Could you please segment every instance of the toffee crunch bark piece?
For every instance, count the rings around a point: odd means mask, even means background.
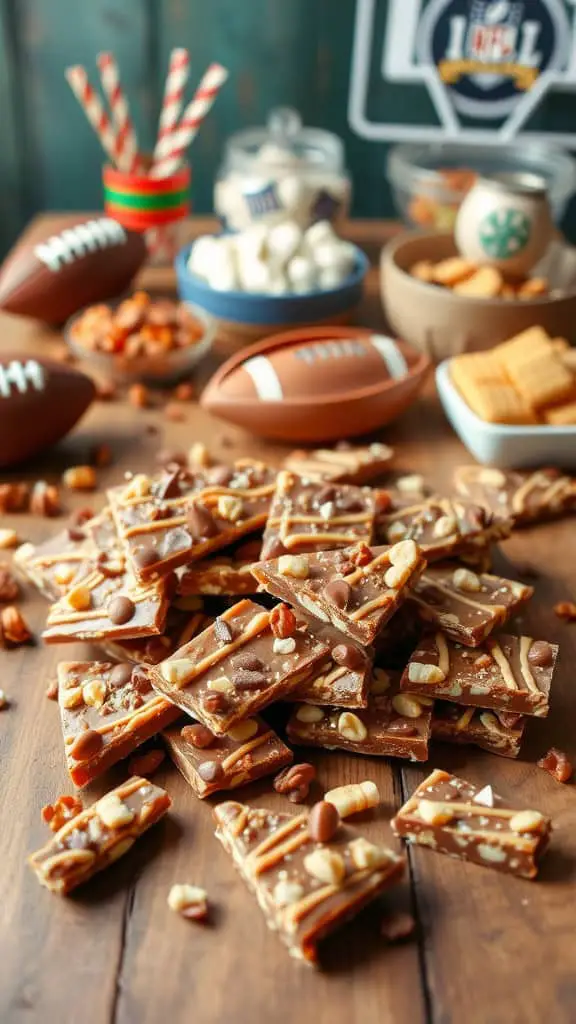
[[[21,545],[14,554],[14,565],[26,579],[30,581],[46,599],[52,602],[57,600],[71,588],[76,580],[86,574],[94,559],[94,551],[90,540],[80,532],[65,530],[37,545],[26,543]]]
[[[432,739],[451,743],[477,746],[492,753],[507,757],[516,758],[519,754],[526,721],[525,716],[510,713],[471,707],[463,707],[444,701],[435,701],[432,719]]]
[[[297,556],[285,555],[273,560],[257,563],[253,568],[254,575],[263,588],[284,601],[300,605],[305,612],[333,626],[360,644],[371,644],[407,595],[408,588],[412,586],[424,568],[425,563],[416,544],[409,540],[391,546],[371,548],[363,544],[341,550],[332,550]]]
[[[382,513],[377,519],[377,540],[381,543],[394,543],[408,538],[417,542],[428,561],[452,557],[476,544],[483,546],[486,542],[502,539],[510,534],[510,523],[504,513],[494,515],[481,505],[458,499],[434,498],[425,502],[413,505],[402,510]]]
[[[401,679],[401,689],[408,692],[453,701],[459,704],[477,706],[545,718],[549,709],[549,695],[558,649],[557,645],[528,637],[500,634],[488,638],[478,648],[465,648],[439,632],[422,638],[409,660]]]
[[[281,699],[313,676],[316,669],[330,655],[327,646],[313,635],[304,621],[298,621],[289,608],[285,610],[286,627],[279,631],[277,621],[280,612],[276,609],[270,611],[246,598],[224,612],[212,625],[157,666],[150,669],[151,680],[155,690],[218,735],[222,735],[239,722],[274,701]]]
[[[134,777],[111,791],[63,825],[45,846],[29,857],[28,862],[36,874],[39,882],[55,893],[65,895],[116,860],[130,849],[137,838],[158,821],[169,809],[171,801],[166,791],[142,778]]]
[[[68,771],[75,785],[82,788],[120,760],[130,755],[138,746],[173,722],[180,714],[174,706],[154,693],[145,673],[131,664],[103,662],[61,662],[58,666],[58,696]]]
[[[463,465],[454,471],[454,482],[457,492],[464,497],[484,506],[492,512],[511,519],[515,526],[539,522],[568,513],[576,511],[576,478],[565,475],[553,467],[532,471],[521,472],[512,470],[503,470],[475,465]]]
[[[292,743],[320,747],[326,749],[342,749],[360,754],[375,756],[393,756],[424,762],[428,757],[428,743],[431,731],[432,699],[398,693],[397,683],[391,683],[389,691],[370,695],[367,708],[348,711],[335,707],[317,707],[307,704],[301,704],[295,708],[287,725],[287,736]],[[379,678],[380,684],[386,674],[380,669]]]
[[[312,482],[286,471],[281,471],[278,476],[263,539],[261,559],[275,558],[286,553],[296,554],[344,547],[359,541],[370,543],[373,533],[376,508],[374,492],[368,488],[325,482]]]
[[[413,585],[409,600],[415,607],[423,622],[439,628],[450,638],[467,646],[477,647],[496,627],[505,623],[533,594],[533,588],[518,582],[484,573],[480,574],[454,563],[442,563],[429,566]]]
[[[139,580],[147,580],[198,559],[212,551],[221,549],[263,526],[267,518],[277,473],[262,463],[249,460],[239,460],[231,467],[220,465],[194,470],[172,466],[155,476],[136,475],[129,482],[110,490],[109,499],[119,534],[134,573]]]
[[[405,860],[390,850],[371,843],[349,825],[340,824],[334,834],[325,842],[315,841],[309,831],[309,814],[278,813],[262,808],[252,808],[231,800],[218,805],[214,810],[217,827],[215,834],[232,858],[235,866],[262,908],[268,927],[276,931],[292,956],[312,964],[317,964],[317,944],[326,935],[350,918],[380,893],[398,881],[403,873]]]
[[[228,549],[223,550],[206,559],[201,559],[179,571],[177,593],[183,597],[194,595],[225,595],[238,596],[255,594],[257,590],[257,584],[250,568],[260,558],[261,539],[242,540],[242,541]]]
[[[531,880],[537,875],[539,859],[548,845],[551,829],[550,819],[536,810],[522,810],[511,807],[488,786],[481,788],[441,770],[435,770],[420,785],[391,822],[395,834],[414,844],[421,845],[463,860]]]
[[[163,735],[170,757],[198,797],[202,799],[216,792],[233,789],[274,773],[293,762],[293,753],[259,716],[245,719],[223,736],[215,736],[203,725],[190,722],[183,726],[181,722],[164,731]]]
[[[214,621],[214,617],[202,610],[194,611],[185,611],[171,605],[168,611],[163,633],[155,636],[135,638],[128,638],[121,640],[108,640],[100,642],[100,646],[108,656],[118,661],[129,661],[136,664],[156,665],[201,632]]]
[[[282,465],[285,470],[310,480],[362,484],[380,475],[393,457],[394,451],[385,444],[376,442],[369,445],[357,446],[342,443],[330,449],[296,450],[285,458]]]

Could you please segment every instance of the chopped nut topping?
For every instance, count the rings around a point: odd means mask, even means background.
[[[362,837],[358,837],[351,842],[349,848],[353,864],[359,870],[374,870],[388,861],[388,857],[387,851],[379,847]]]
[[[134,817],[134,813],[128,806],[124,804],[116,793],[110,793],[100,799],[95,806],[99,817],[106,827],[113,829],[132,823]]]
[[[243,503],[241,499],[235,496],[229,495],[222,495],[218,498],[217,507],[218,515],[222,518],[231,522],[235,522],[239,520],[242,514],[243,508]]]
[[[208,912],[207,894],[205,890],[199,887],[184,883],[185,884],[176,884],[171,887],[167,899],[168,906],[175,912],[188,919],[199,920],[206,920]]]
[[[190,673],[193,666],[189,659],[176,659],[163,662],[160,667],[160,671],[163,678],[166,682],[180,686],[184,684]]]
[[[296,713],[296,719],[303,723],[309,724],[316,723],[323,720],[325,713],[323,709],[313,704],[301,704]]]
[[[446,678],[444,673],[438,666],[413,662],[409,664],[408,673],[408,678],[410,682],[421,683],[429,683],[433,684],[442,682]]]
[[[455,588],[464,592],[470,592],[472,593],[481,591],[481,582],[478,576],[473,572],[464,568],[457,568],[453,574],[452,581]]]
[[[367,729],[359,717],[351,712],[344,712],[339,716],[337,730],[342,736],[350,741],[359,743],[364,741],[368,735]]]
[[[402,584],[406,575],[406,568],[399,565],[398,566],[392,565],[386,572],[384,575],[384,581],[387,587],[394,589],[399,588]]]
[[[478,480],[481,484],[498,488],[503,488],[506,484],[506,477],[502,472],[496,469],[488,468],[483,468],[478,474]]]
[[[400,942],[411,937],[414,933],[416,928],[416,923],[413,916],[408,913],[401,911],[387,915],[383,920],[381,926],[381,934],[386,941],[391,943]]]
[[[341,818],[345,818],[353,814],[376,807],[380,801],[380,794],[377,786],[372,780],[366,780],[362,782],[337,787],[325,793],[324,799],[335,806]]]
[[[287,906],[296,902],[301,899],[304,894],[304,889],[298,882],[281,879],[275,886],[273,892],[273,898],[276,906],[281,907]]]
[[[17,546],[19,542],[18,534],[14,529],[4,528],[0,530],[0,549],[4,550],[13,548]]]
[[[207,683],[207,689],[214,692],[224,694],[232,692],[234,689],[234,682],[225,676],[222,676],[212,680]]]
[[[390,543],[394,543],[401,540],[406,537],[407,529],[406,524],[398,520],[391,523],[387,530],[387,538]]]
[[[339,886],[345,877],[345,864],[343,859],[340,854],[325,847],[314,850],[304,858],[304,868],[311,876],[326,884]]]
[[[445,515],[439,517],[434,524],[432,532],[435,538],[444,538],[449,536],[455,532],[457,528],[457,524],[453,515]]]
[[[196,442],[190,449],[188,455],[188,464],[193,468],[209,468],[212,464],[212,459],[208,450],[204,444],[200,442]]]
[[[79,686],[63,689],[59,690],[59,701],[62,707],[66,709],[74,708],[83,702],[82,688]]]
[[[150,492],[151,480],[146,474],[135,474],[122,491],[122,500],[129,500],[147,496]]]
[[[95,489],[97,485],[97,477],[94,467],[87,465],[72,466],[63,474],[62,481],[63,485],[71,490],[91,491]]]
[[[284,639],[280,638],[275,638],[273,642],[273,653],[280,654],[286,655],[291,654],[296,650],[296,642],[294,637],[288,637]]]
[[[435,801],[425,799],[418,802],[418,812],[423,821],[432,825],[442,825],[447,823],[453,819],[454,815],[453,809],[447,804]]]
[[[422,475],[418,474],[410,474],[398,478],[395,482],[395,486],[402,494],[422,493],[424,486],[424,479]]]
[[[270,627],[274,637],[282,639],[292,637],[296,631],[297,625],[297,621],[294,612],[285,604],[281,603],[273,608],[270,614]]]
[[[372,681],[370,687],[370,693],[374,695],[380,695],[386,693],[390,687],[390,678],[387,672],[380,668],[374,668],[372,672]]]
[[[278,570],[281,575],[288,576],[299,579],[304,579],[308,578],[309,572],[309,565],[307,557],[303,555],[281,555],[278,561]]]
[[[408,539],[398,542],[391,547],[388,553],[391,565],[405,568],[406,569],[410,568],[416,564],[418,560],[418,548],[413,540]]]
[[[65,598],[67,602],[73,610],[81,612],[88,610],[91,606],[92,598],[90,590],[86,587],[81,585],[71,589]]]
[[[240,722],[228,730],[228,736],[236,742],[243,743],[255,736],[258,731],[258,723],[256,719],[252,718],[248,718]]]
[[[400,715],[407,718],[415,719],[422,715],[423,708],[421,703],[417,698],[408,694],[398,693],[392,699],[392,705],[395,711]]]
[[[76,572],[76,568],[71,562],[70,564],[64,563],[59,563],[54,568],[54,576],[55,582],[62,586],[65,586],[73,580]]]
[[[107,687],[104,679],[94,679],[87,683],[82,688],[82,693],[84,704],[98,708],[103,705],[107,694]]]
[[[509,825],[511,830],[518,833],[530,833],[534,832],[538,833],[542,831],[545,820],[543,815],[539,812],[532,810],[525,810],[517,813],[510,819]]]
[[[42,807],[41,812],[42,820],[49,825],[50,830],[55,833],[61,829],[66,822],[77,816],[83,809],[83,804],[81,800],[75,796],[63,795],[58,798],[54,804],[49,804]]]

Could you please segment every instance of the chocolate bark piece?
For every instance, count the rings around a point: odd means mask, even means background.
[[[464,708],[446,701],[435,701],[432,719],[432,739],[452,743],[477,746],[492,753],[507,757],[515,758],[519,755],[522,738],[526,722],[525,716],[471,707]]]
[[[479,504],[457,499],[435,498],[400,510],[380,515],[377,524],[377,540],[381,543],[395,543],[404,539],[412,539],[416,541],[428,561],[452,557],[474,545],[484,546],[486,542],[490,542],[508,537],[511,526],[510,521],[503,513],[495,514]]]
[[[140,473],[127,483],[109,491],[109,498],[119,535],[126,551],[131,568],[138,579],[146,580],[198,559],[212,551],[223,548],[264,525],[267,517],[277,472],[258,461],[239,460],[230,467],[220,465],[202,469],[172,468],[152,477]]]
[[[372,648],[362,646],[346,638],[330,624],[325,624],[311,616],[299,613],[297,617],[307,623],[309,631],[327,646],[327,656],[309,680],[301,685],[285,698],[288,702],[304,702],[323,705],[335,705],[341,707],[367,707],[368,695],[371,682],[374,653]]]
[[[282,464],[284,469],[308,480],[340,482],[358,484],[362,484],[380,475],[393,457],[394,453],[390,447],[378,441],[368,445],[358,446],[340,444],[331,449],[295,450],[283,460]]]
[[[454,473],[454,482],[457,492],[464,497],[484,506],[492,512],[510,518],[516,526],[544,521],[576,510],[576,478],[568,476],[553,467],[523,472],[511,470],[503,470],[475,465],[466,465],[457,468]]]
[[[14,553],[14,564],[23,575],[51,602],[56,601],[68,592],[74,584],[92,569],[99,552],[94,539],[96,534],[103,550],[119,545],[110,509],[107,507],[90,521],[92,530],[87,529],[87,522],[80,526],[68,527],[38,545],[24,544]]]
[[[292,635],[281,637],[273,635],[272,626],[274,613],[245,598],[224,612],[212,625],[157,666],[150,669],[152,684],[156,691],[218,735],[222,735],[241,720],[252,715],[274,701],[281,699],[313,675],[316,668],[328,658],[328,647],[313,635],[303,620],[296,622]]]
[[[535,641],[531,637],[500,634],[486,639],[478,648],[466,648],[439,632],[422,638],[409,660],[401,679],[402,691],[453,701],[459,704],[497,709],[531,716],[546,717],[549,709],[549,694],[559,646],[543,641]]]
[[[171,801],[166,791],[142,778],[135,777],[115,788],[89,807],[64,824],[46,845],[28,858],[28,862],[36,874],[40,883],[55,893],[65,895],[116,860],[130,849],[137,838],[158,821],[169,809]]]
[[[272,500],[264,534],[261,557],[265,559],[277,557],[285,552],[295,554],[344,547],[358,541],[371,542],[376,509],[374,492],[367,488],[361,488],[345,484],[310,482],[286,471],[281,471],[278,475],[276,487]]]
[[[144,671],[129,663],[93,662],[61,662],[58,666],[58,696],[68,771],[75,785],[82,788],[120,760],[128,756],[141,744],[177,719],[179,712],[174,706],[154,693]]]
[[[451,563],[439,563],[428,567],[414,584],[409,600],[424,623],[440,628],[449,638],[475,648],[497,627],[503,625],[533,594],[533,588],[518,582],[487,574],[478,574],[466,567]]]
[[[396,471],[386,476],[386,483],[385,487],[374,489],[377,503],[376,532],[377,536],[381,533],[380,520],[391,513],[398,512],[422,504],[433,497],[433,490],[421,474]]]
[[[399,693],[399,673],[384,673],[381,669],[377,676],[379,692],[369,695],[367,708],[347,712],[337,707],[314,707],[308,704],[302,704],[295,708],[287,725],[287,735],[291,743],[328,749],[343,749],[355,753],[373,756],[393,756],[424,762],[428,757],[428,743],[431,731],[432,699]]]
[[[257,563],[253,568],[254,575],[263,588],[282,600],[301,606],[304,611],[326,623],[330,623],[348,637],[362,644],[371,644],[408,594],[408,590],[426,566],[418,547],[412,540],[390,546],[370,548],[363,544],[341,550],[332,550],[296,556],[285,555],[273,560]]]
[[[392,851],[369,842],[349,825],[340,824],[335,834],[328,842],[318,843],[312,840],[308,827],[308,814],[280,813],[263,808],[252,808],[232,800],[218,805],[213,811],[217,823],[216,836],[233,859],[234,864],[262,908],[268,927],[277,933],[293,957],[312,964],[317,964],[317,944],[325,936],[351,917],[380,893],[401,879],[406,860]]]
[[[168,610],[163,633],[156,636],[102,641],[99,645],[108,656],[115,660],[147,665],[156,665],[201,632],[214,621],[214,617],[203,610],[191,611],[182,610],[172,605]]]
[[[208,745],[200,747],[195,745],[194,732],[190,730],[191,722],[183,726],[181,722],[164,731],[163,735],[170,757],[200,800],[218,791],[233,789],[274,773],[293,762],[293,753],[258,715],[244,720],[226,734],[212,737]]]
[[[513,808],[489,786],[481,788],[441,770],[435,770],[420,785],[391,822],[394,833],[408,841],[469,862],[492,868],[505,873],[531,879],[537,875],[539,859],[547,847],[551,829],[550,819],[537,811]]]
[[[252,565],[259,559],[262,540],[258,539],[243,540],[205,559],[201,559],[179,571],[177,593],[184,597],[192,595],[222,595],[238,596],[255,594],[257,590],[257,584],[251,572]]]

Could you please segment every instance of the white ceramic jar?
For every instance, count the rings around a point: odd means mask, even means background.
[[[479,178],[460,206],[455,226],[455,240],[461,255],[479,264],[491,264],[511,276],[526,275],[544,255],[552,239],[553,225],[545,185],[539,177],[528,174],[507,174],[490,178]]]

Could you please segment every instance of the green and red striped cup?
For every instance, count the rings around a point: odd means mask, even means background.
[[[185,165],[173,174],[164,178],[153,178],[137,173],[128,173],[120,171],[109,165],[103,167],[104,206],[106,213],[130,230],[142,232],[174,222],[186,216],[190,209],[190,192],[191,170],[189,165]]]

